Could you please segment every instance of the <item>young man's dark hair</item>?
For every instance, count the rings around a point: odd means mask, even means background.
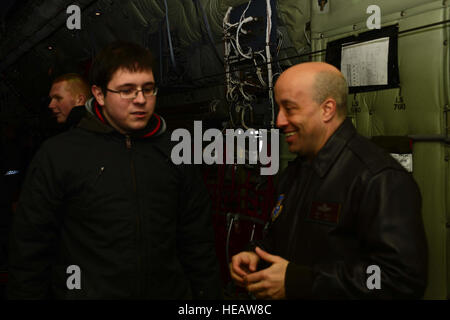
[[[102,50],[95,59],[90,74],[90,84],[100,87],[106,96],[106,87],[115,72],[122,68],[132,72],[143,71],[154,71],[154,59],[152,53],[148,50],[134,43],[120,41],[111,43]]]

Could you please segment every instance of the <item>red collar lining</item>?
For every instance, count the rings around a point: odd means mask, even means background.
[[[152,136],[160,129],[161,125],[161,119],[157,114],[153,113],[152,116],[154,116],[156,118],[157,122],[156,127],[152,130],[146,134],[141,137],[143,138],[147,138]],[[97,101],[95,99],[94,104],[94,109],[95,113],[102,123],[106,124],[107,123],[102,114]],[[151,119],[151,117],[149,120],[150,123]]]
[[[100,111],[98,105],[98,103],[95,99],[94,105],[94,109],[97,116],[102,122],[106,124],[106,122],[103,117]]]

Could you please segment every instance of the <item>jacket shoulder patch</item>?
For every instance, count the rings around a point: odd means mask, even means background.
[[[271,215],[272,221],[272,222],[276,220],[280,214],[283,208],[283,207],[282,203],[285,197],[285,194],[280,194],[278,198],[277,202],[273,210]]]

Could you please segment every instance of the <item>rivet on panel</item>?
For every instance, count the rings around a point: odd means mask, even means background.
[[[406,15],[406,12],[405,11],[401,11],[400,15],[402,16],[402,17]]]
[[[443,42],[444,46],[446,46],[448,45],[448,40],[444,40],[444,44]]]
[[[320,33],[319,35],[320,39],[323,39],[324,37],[323,33]]]
[[[356,30],[357,29],[357,25],[355,23],[353,26],[353,30]]]

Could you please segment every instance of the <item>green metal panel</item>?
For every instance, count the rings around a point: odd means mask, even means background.
[[[400,0],[395,1],[389,0],[348,0],[344,1],[338,0],[329,0],[330,4],[330,10],[329,14],[319,14],[315,15],[312,24],[312,31],[325,32],[335,30],[344,26],[350,26],[361,22],[361,19],[364,19],[364,28],[365,26],[365,20],[370,16],[366,12],[367,7],[371,5],[378,5],[381,9],[382,18],[394,13],[397,14],[405,10],[425,4],[437,1],[435,0]]]
[[[444,85],[444,61],[446,57],[445,51],[448,47],[444,46],[444,27],[439,27],[399,35],[399,64],[401,85],[401,95],[406,105],[406,110],[395,110],[394,105],[399,94],[400,89],[395,89],[359,94],[360,108],[360,116],[355,108],[349,110],[356,117],[358,127],[360,119],[363,123],[364,134],[369,136],[378,135],[436,134],[444,134],[442,124],[443,109],[446,91]],[[439,9],[399,20],[400,31],[439,21],[444,20],[444,10]]]
[[[297,52],[303,52],[303,49],[307,46],[307,42],[304,33],[305,24],[310,20],[310,1],[297,1],[299,0],[282,1],[278,0],[278,16],[284,26],[286,26],[287,31],[290,38],[290,41],[297,50]]]
[[[399,66],[402,96],[406,105],[406,110],[394,110],[394,104],[400,89],[392,89],[349,96],[348,107],[349,113],[359,133],[367,137],[378,136],[433,135],[446,135],[450,115],[444,111],[449,104],[449,24],[401,34],[399,36]],[[447,299],[450,292],[450,238],[448,226],[450,219],[450,186],[449,161],[445,161],[448,148],[441,142],[415,142],[413,152],[414,170],[413,174],[421,190],[423,201],[423,208],[422,212],[429,246],[429,279],[425,299]],[[449,19],[449,1],[377,1],[353,0],[351,1],[330,1],[330,13],[322,15],[313,14],[311,23],[312,33],[312,51],[326,49],[326,42],[367,31],[366,20],[369,16],[365,10],[371,3],[381,6],[382,26],[390,25],[398,23],[401,31]],[[324,61],[324,54],[316,54],[312,60]]]
[[[445,178],[446,184],[445,195],[447,203],[446,204],[446,220],[447,242],[447,266],[450,266],[450,210],[450,146],[447,145],[446,150],[446,157],[445,155],[446,163],[446,171]],[[447,267],[447,299],[450,299],[450,267]]]
[[[319,39],[321,34],[326,38],[347,33],[367,31],[366,20],[371,15],[366,13],[367,8],[371,5],[378,5],[381,10],[381,20],[382,24],[390,24],[394,21],[400,21],[405,18],[419,13],[420,14],[433,9],[445,7],[445,1],[439,0],[399,0],[395,1],[387,0],[352,0],[348,1],[334,0],[329,0],[330,4],[330,10],[328,14],[312,14],[311,29],[313,39]]]
[[[441,143],[420,142],[414,144],[413,163],[413,174],[415,179],[419,185],[421,190],[423,203],[422,213],[427,237],[429,253],[428,285],[424,299],[446,299],[448,294],[447,289],[449,285],[447,255],[448,247],[446,221],[446,203],[447,199],[446,190],[446,184],[449,184],[445,174],[448,164],[445,160],[445,146]]]
[[[350,98],[349,105],[350,115],[355,118],[357,127],[361,127],[361,133],[366,136],[381,135],[430,134],[443,134],[443,127],[442,118],[445,101],[448,96],[448,84],[445,80],[449,72],[443,68],[448,58],[448,46],[444,42],[448,37],[443,25],[432,28],[399,35],[399,64],[402,96],[406,104],[406,110],[394,110],[394,104],[400,89],[395,89],[359,94]],[[381,18],[385,25],[398,23],[401,31],[444,20],[447,15],[441,1],[435,1],[417,8],[405,9],[402,18],[399,13]],[[363,10],[360,14],[360,21],[356,28],[357,32],[347,30],[353,26],[338,28],[345,33],[337,34],[335,30],[327,32],[316,29],[313,44],[313,51],[326,49],[326,42],[368,30],[365,26],[365,20],[368,16]],[[358,101],[360,108],[352,109],[350,103],[354,100]],[[325,58],[323,54],[315,57],[319,62]],[[313,16],[312,25],[316,25],[313,20],[323,15]],[[420,14],[420,7],[424,12]],[[320,39],[320,34],[325,37]]]

